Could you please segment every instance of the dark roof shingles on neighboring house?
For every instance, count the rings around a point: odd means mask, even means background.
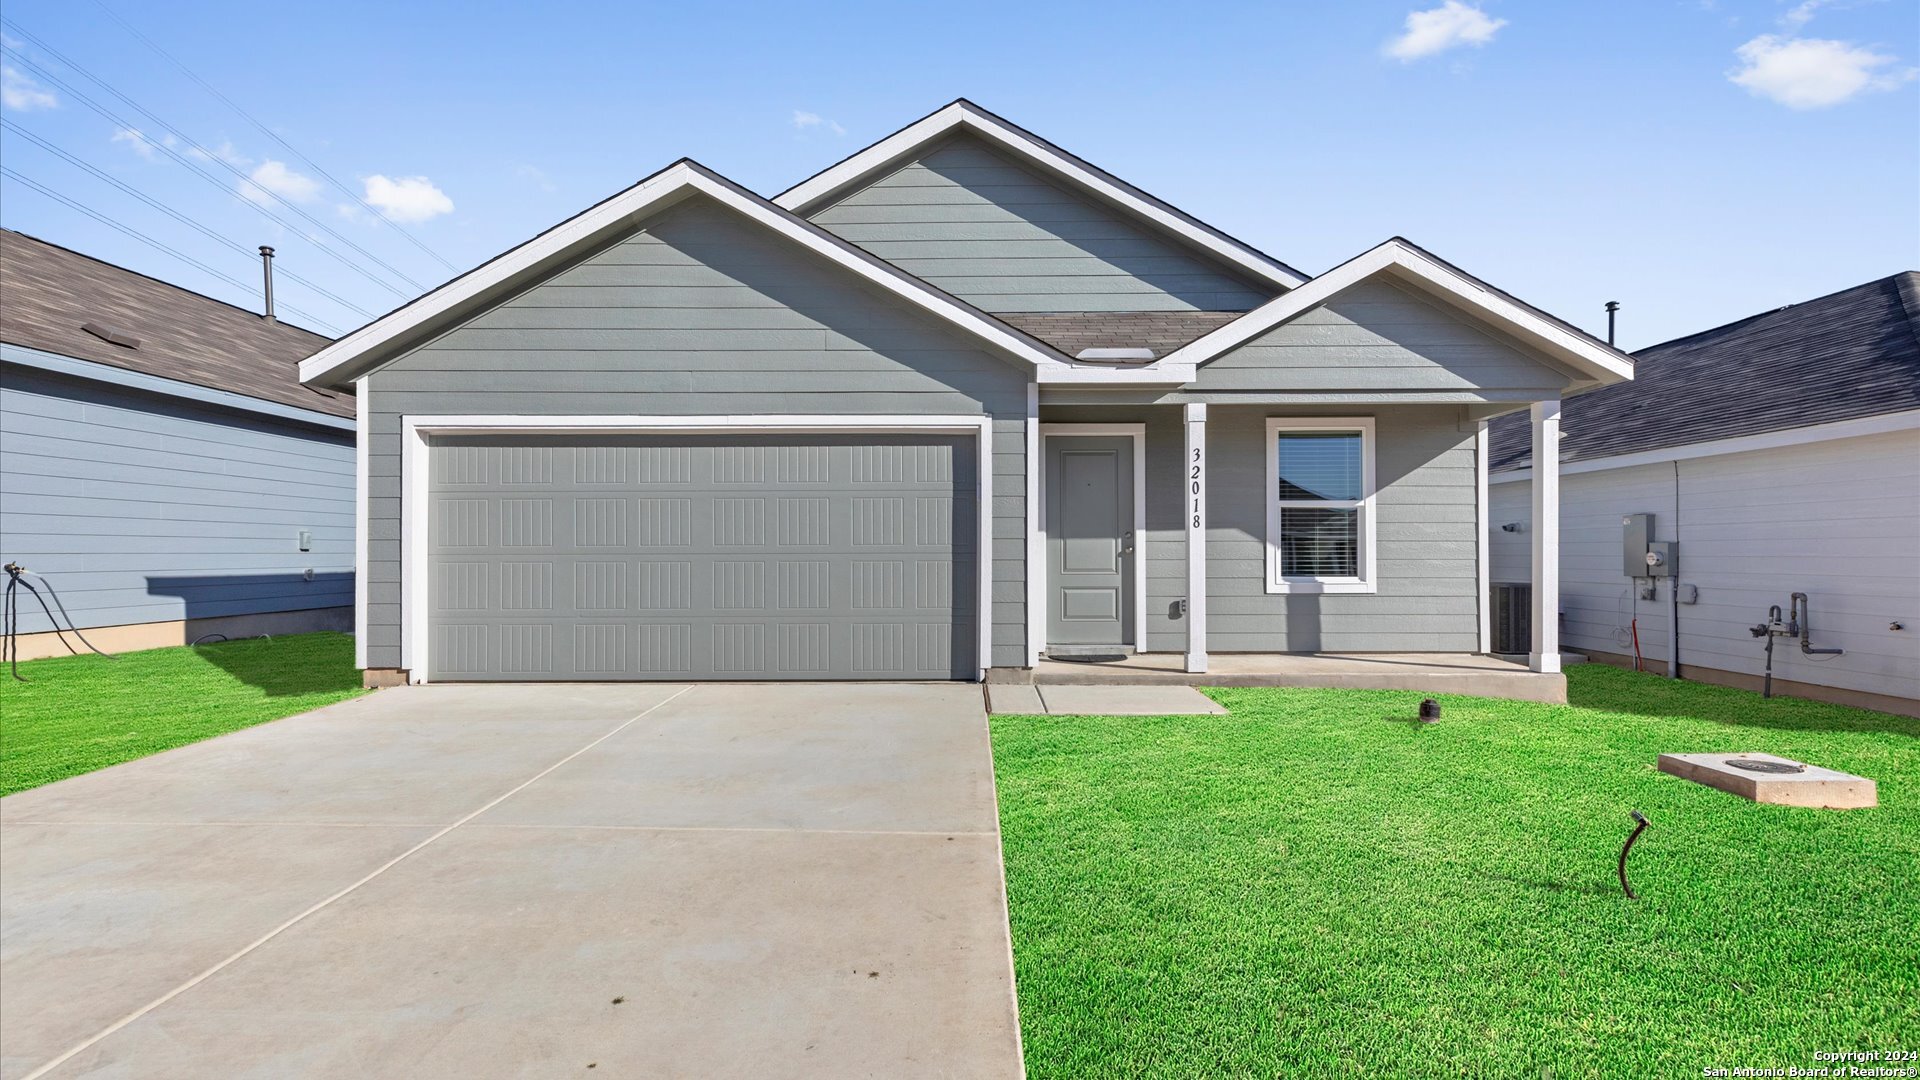
[[[330,338],[281,322],[268,322],[260,315],[10,230],[0,230],[0,341],[34,349],[337,416],[350,417],[356,412],[352,395],[317,390],[300,384],[297,363],[329,343]],[[81,328],[88,323],[140,340],[137,349],[113,344]]]
[[[1073,357],[1088,348],[1150,348],[1159,358],[1247,314],[1235,311],[1147,311],[1127,312],[998,313],[995,317]]]
[[[1920,408],[1920,273],[1909,271],[1645,349],[1635,355],[1635,380],[1568,397],[1562,412],[1562,462],[1573,462],[1828,423]],[[1531,465],[1530,424],[1525,413],[1499,417],[1490,426],[1489,468],[1497,472]]]

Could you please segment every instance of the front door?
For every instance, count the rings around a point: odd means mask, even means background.
[[[1047,642],[1049,646],[1102,646],[1137,645],[1133,640],[1132,562],[1134,555],[1133,439],[1128,436],[1049,435],[1046,440]]]

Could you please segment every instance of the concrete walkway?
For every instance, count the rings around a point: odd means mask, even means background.
[[[1018,1076],[1020,1062],[991,763],[977,685],[457,686],[395,689],[0,800],[0,1076],[227,1077]]]
[[[988,684],[990,713],[1020,715],[1156,716],[1167,715],[1225,715],[1227,710],[1193,688],[1179,685],[1120,684],[1116,685],[1038,684]]]

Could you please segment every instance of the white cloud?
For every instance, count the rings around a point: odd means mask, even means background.
[[[454,211],[454,202],[425,176],[392,178],[376,174],[364,178],[366,201],[392,220],[399,222],[422,222]]]
[[[1780,23],[1791,30],[1798,30],[1811,20],[1818,9],[1832,2],[1832,0],[1805,0],[1781,16]]]
[[[823,128],[837,135],[846,135],[846,129],[838,123],[827,119],[816,113],[803,110],[793,110],[791,124],[796,130],[805,131],[816,128]]]
[[[268,207],[278,201],[297,203],[309,202],[318,196],[321,187],[319,181],[298,172],[276,160],[266,160],[251,172],[248,179],[239,184],[241,194],[249,200]]]
[[[1496,32],[1507,24],[1507,20],[1491,17],[1478,7],[1456,0],[1446,0],[1440,7],[1408,13],[1403,33],[1384,46],[1385,55],[1404,61],[1419,59],[1464,45],[1483,46],[1491,42]]]
[[[515,171],[515,175],[519,180],[534,185],[544,192],[553,192],[557,190],[557,184],[542,169],[530,164],[520,164]]]
[[[55,94],[41,86],[31,78],[8,64],[0,67],[0,107],[23,112],[38,109],[50,109],[58,107],[59,101]]]
[[[1742,66],[1728,73],[1729,80],[1756,95],[1797,110],[1817,109],[1837,105],[1864,93],[1894,89],[1920,75],[1914,68],[1893,68],[1896,57],[1843,41],[1763,34],[1738,47],[1736,53]]]
[[[126,142],[133,151],[143,158],[151,161],[155,156],[155,147],[152,141],[139,130],[132,128],[122,128],[115,131],[111,138],[114,143]]]
[[[239,168],[245,168],[253,165],[253,160],[242,154],[228,141],[224,141],[210,151],[204,150],[197,146],[191,148],[186,152],[191,156],[203,160],[217,160]]]

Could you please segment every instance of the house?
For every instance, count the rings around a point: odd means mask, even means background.
[[[108,652],[176,645],[213,635],[235,637],[351,626],[353,526],[353,404],[350,394],[300,385],[296,362],[328,342],[326,338],[11,230],[0,230],[0,561],[20,563],[44,598],[50,587],[89,642]],[[19,658],[67,654],[73,635],[63,644],[32,594],[20,590]]]
[[[964,99],[946,106],[769,200],[684,159],[325,348],[300,365],[309,385],[356,393],[361,444],[360,659],[370,682],[496,679],[1028,679],[1044,656],[1087,650],[1166,654],[1189,673],[1207,671],[1210,652],[1484,652],[1483,420],[1524,407],[1549,439],[1563,394],[1630,378],[1630,358],[1396,237],[1312,278]],[[1553,623],[1543,619],[1530,666],[1559,682]],[[1535,594],[1553,604],[1550,572]]]
[[[1839,654],[1803,652],[1797,636],[1773,638],[1774,688],[1781,692],[1920,716],[1920,274],[1906,272],[1639,351],[1636,381],[1584,393],[1565,402],[1561,451],[1561,600],[1567,645],[1606,662],[1632,664],[1635,635],[1647,667],[1664,672],[1673,654],[1672,622],[1677,614],[1680,671],[1688,678],[1759,689],[1764,679],[1767,641],[1753,635],[1776,605],[1790,618],[1792,593],[1805,594],[1802,623],[1810,649],[1843,649]],[[1495,582],[1531,580],[1532,450],[1524,425],[1502,417],[1491,433],[1492,566]],[[1637,582],[1626,575],[1622,552],[1622,519],[1650,513],[1655,541],[1673,543],[1672,576]]]

